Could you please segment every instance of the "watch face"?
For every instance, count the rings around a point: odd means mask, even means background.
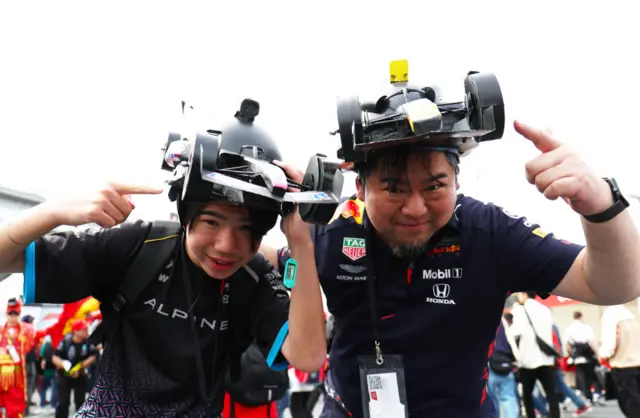
[[[613,196],[617,199],[619,195],[619,188],[615,179],[616,178],[610,178],[606,177],[602,179],[609,185],[609,186],[612,192]]]
[[[612,178],[604,178],[604,179],[609,185],[611,189],[614,200],[615,203],[622,202],[622,203],[624,207],[628,207],[629,205],[628,201],[626,200],[622,194],[615,178],[611,177]]]

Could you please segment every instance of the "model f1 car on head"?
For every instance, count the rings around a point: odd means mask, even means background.
[[[470,71],[464,80],[465,94],[460,102],[445,102],[436,89],[432,87],[409,84],[407,59],[390,62],[390,76],[391,90],[374,101],[361,103],[358,97],[339,97],[337,105],[338,125],[342,148],[338,152],[338,157],[345,160],[346,166],[359,161],[366,161],[366,152],[407,144],[426,144],[432,147],[455,148],[462,157],[478,146],[478,142],[499,139],[503,136],[505,121],[504,105],[500,87],[495,74]]]
[[[285,217],[297,204],[302,218],[306,223],[327,224],[335,212],[341,195],[343,180],[339,162],[328,161],[326,155],[318,154],[311,157],[301,185],[288,178],[283,169],[273,163],[279,157],[264,151],[272,148],[265,143],[264,148],[256,144],[256,136],[264,132],[252,123],[259,112],[260,106],[258,102],[250,99],[244,99],[231,124],[223,129],[211,129],[191,135],[170,133],[163,149],[164,157],[161,168],[174,173],[169,183],[174,190],[170,198],[191,201],[209,202],[212,196],[221,195],[234,203],[275,208]],[[242,137],[251,129],[252,145],[238,147]],[[271,142],[270,137],[265,133],[261,140]],[[185,105],[184,101],[182,107],[184,116]]]

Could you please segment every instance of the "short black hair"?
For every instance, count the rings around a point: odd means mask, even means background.
[[[580,311],[575,311],[573,315],[573,317],[576,321],[577,320],[581,319],[583,315],[582,314]]]
[[[527,291],[526,293],[529,298],[534,299],[536,298],[537,294],[537,292],[533,291]]]
[[[438,151],[444,153],[448,162],[455,172],[456,176],[459,174],[459,166],[460,158],[458,154],[454,152],[434,150],[423,150],[410,145],[408,146],[401,146],[383,150],[367,152],[367,161],[356,163],[355,170],[361,183],[364,184],[367,177],[380,167],[389,172],[404,173],[409,157],[420,152],[425,155],[426,165],[425,169],[430,170],[431,156]]]

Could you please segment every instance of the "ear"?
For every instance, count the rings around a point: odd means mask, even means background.
[[[253,253],[254,251],[254,256],[258,251],[261,245],[263,238],[264,237],[262,237],[253,241],[254,245],[252,249]]]
[[[460,185],[457,176],[455,181],[456,183],[456,190],[459,190],[460,189]]]
[[[363,202],[364,202],[365,189],[365,185],[361,181],[360,177],[356,177],[356,195],[359,200]]]

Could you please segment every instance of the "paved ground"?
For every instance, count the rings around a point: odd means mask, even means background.
[[[586,417],[591,418],[624,418],[618,407],[617,403],[614,401],[610,401],[604,406],[594,407],[592,412],[584,416]],[[54,418],[53,410],[46,410],[36,414],[33,413],[27,416],[27,418]],[[564,418],[572,417],[572,412],[562,414]],[[315,418],[319,416],[319,410],[318,407],[314,414]],[[290,416],[287,412],[285,418],[290,418]],[[73,413],[70,413],[69,417],[73,417]]]
[[[591,418],[624,418],[615,402],[609,402],[606,406],[594,408],[594,411],[586,415],[586,417]],[[54,414],[51,410],[50,412],[45,412],[38,414],[32,414],[28,415],[28,418],[32,417],[45,418],[54,418]],[[572,416],[570,413],[562,415],[567,418]],[[74,415],[70,414],[70,418]]]
[[[624,418],[624,415],[620,411],[616,401],[608,401],[606,405],[604,406],[593,407],[593,411],[584,416],[590,418]],[[565,413],[563,417],[572,417],[572,413]]]

